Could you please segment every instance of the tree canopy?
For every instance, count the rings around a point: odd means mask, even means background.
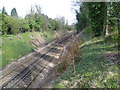
[[[14,17],[18,17],[18,14],[16,8],[13,8],[11,11],[11,16]]]
[[[2,14],[8,15],[4,6],[2,9]]]
[[[41,12],[41,7],[38,5],[33,6],[35,7],[31,7],[31,9],[29,13],[24,17],[26,18],[20,18],[18,15],[16,8],[13,8],[11,11],[11,15],[9,16],[6,11],[5,8],[6,7],[3,7],[2,12],[1,14],[0,12],[0,17],[2,20],[2,25],[0,25],[0,30],[2,33],[3,34],[17,34],[22,32],[22,33],[26,32],[39,31],[43,31],[51,29],[52,30],[68,30],[69,28],[69,31],[71,27],[72,28],[71,26],[64,22],[66,21],[64,17],[59,17],[55,19],[50,18],[46,15],[42,13]]]
[[[93,32],[94,36],[98,36],[102,35],[109,36],[111,31],[115,30],[119,30],[119,23],[120,21],[119,22],[120,10],[120,3],[118,2],[81,2],[83,3],[79,2],[76,2],[76,4],[74,4],[79,6],[79,8],[80,9],[76,10],[76,14],[77,24],[76,23],[77,30],[78,32],[83,30],[88,27],[90,27],[92,28],[88,30],[92,30],[90,31]],[[116,28],[117,26],[118,28]]]

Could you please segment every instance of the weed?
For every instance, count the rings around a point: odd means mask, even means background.
[[[76,73],[75,66],[75,59],[74,58],[78,55],[79,51],[79,42],[78,37],[80,36],[76,36],[77,37],[73,37],[75,38],[70,41],[71,42],[66,43],[68,44],[64,46],[63,51],[59,58],[60,60],[60,62],[56,69],[57,74],[58,73],[61,73],[66,70],[67,66],[70,64],[74,66],[74,72],[72,73]]]
[[[100,37],[96,38],[92,38],[91,40],[87,39],[88,37],[85,32],[81,35],[82,37],[82,44],[80,44],[80,54],[78,54],[77,59],[80,59],[79,62],[75,63],[75,65],[70,65],[69,66],[67,70],[56,82],[54,86],[56,88],[119,88],[119,73],[118,64],[114,63],[109,61],[114,59],[110,59],[108,60],[104,55],[108,54],[106,53],[112,54],[118,51],[117,45],[115,44],[118,44],[117,41],[111,42],[110,41],[106,42],[103,40],[105,39]],[[62,82],[63,82],[66,81],[70,83],[68,83],[63,85]],[[76,74],[72,73],[75,71],[76,71]],[[117,57],[116,60],[118,60]],[[61,85],[62,83],[62,87]],[[75,66],[75,69],[74,67]]]
[[[26,55],[27,54],[32,51],[39,46],[41,45],[36,46],[36,44],[36,43],[38,43],[40,39],[37,38],[43,38],[41,39],[45,40],[46,43],[48,43],[54,40],[55,37],[54,36],[52,33],[53,32],[48,31],[44,31],[46,32],[42,32],[46,35],[47,35],[47,37],[43,36],[45,37],[40,36],[43,34],[40,32],[29,32],[23,33],[16,35],[6,35],[2,36],[2,57],[0,57],[0,59],[3,59],[1,60],[0,61],[0,67],[3,67],[7,65],[8,64],[9,64],[22,56]],[[37,42],[35,43],[34,43],[35,45],[33,45],[29,42],[32,41]]]

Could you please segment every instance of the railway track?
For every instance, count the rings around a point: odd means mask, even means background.
[[[58,40],[57,40],[49,46],[42,50],[38,52],[36,52],[31,56],[27,58],[22,62],[22,61],[17,65],[19,66],[14,67],[12,70],[7,72],[8,73],[3,73],[3,75],[0,79],[1,81],[2,79],[1,88],[28,88],[31,84],[39,75],[39,74],[43,72],[43,71],[48,65],[50,63],[54,60],[54,61],[57,60],[55,56],[57,56],[57,55],[60,51],[63,47],[65,45],[73,38],[70,37],[76,33],[72,33],[63,37]],[[61,48],[61,49],[57,49],[60,48]]]

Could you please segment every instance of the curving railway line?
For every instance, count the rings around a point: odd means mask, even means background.
[[[64,36],[50,44],[51,45],[48,45],[44,48],[35,52],[31,55],[26,58],[23,58],[25,59],[19,61],[14,65],[11,66],[7,69],[2,72],[2,77],[0,77],[0,79],[2,82],[0,84],[1,88],[28,88],[33,86],[35,84],[33,84],[35,80],[39,77],[43,78],[43,76],[44,78],[47,71],[46,72],[47,68],[49,72],[49,68],[51,69],[56,64],[59,62],[59,59],[58,59],[60,51],[64,49],[62,48],[72,39],[71,37],[77,34],[75,32]],[[41,83],[42,81],[44,79],[41,79]]]

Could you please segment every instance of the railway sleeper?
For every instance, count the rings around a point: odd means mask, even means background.
[[[49,71],[51,68],[52,67],[48,65],[48,66],[46,65],[49,64],[49,61],[50,63],[53,58],[54,60],[54,57],[51,57],[51,53],[52,55],[55,50],[56,52],[55,48],[51,48],[53,49],[46,49],[50,52],[46,55],[42,55],[39,53],[37,53],[33,56],[37,57],[35,59],[34,57],[35,61],[31,60],[33,61],[31,65],[30,63],[29,67],[26,67],[24,71],[23,69],[21,73],[23,74],[18,74],[18,76],[15,76],[7,85],[7,87],[18,87],[18,83],[19,85],[22,81],[22,85],[24,81],[24,87],[25,87],[31,83],[38,75],[41,71],[41,75],[40,73],[42,79],[45,78],[47,73],[49,73]],[[62,39],[61,38],[62,42],[61,41],[57,42],[56,41],[55,47],[60,46],[60,42],[63,46],[64,45],[69,41],[70,41],[67,36],[66,38]],[[40,67],[39,69],[40,65],[39,67],[40,62],[43,62],[42,65],[44,64],[45,66],[44,70],[40,71]],[[43,60],[42,61],[37,59],[39,58],[38,57],[41,58],[42,56]],[[57,54],[59,52],[58,50]],[[36,74],[33,73],[36,72]],[[20,79],[21,77],[22,79],[23,80]],[[43,52],[42,54],[44,54]],[[47,62],[47,64],[45,63]],[[19,86],[21,86],[20,84]],[[13,82],[15,83],[12,83]]]

